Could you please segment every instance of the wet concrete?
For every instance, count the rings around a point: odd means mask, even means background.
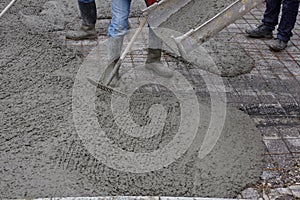
[[[254,67],[255,62],[241,47],[239,44],[233,44],[226,41],[223,41],[211,39],[203,45],[209,53],[214,60],[217,66],[217,69],[212,69],[204,65],[199,63],[195,63],[199,68],[203,69],[212,73],[218,74],[225,77],[232,77],[251,72]],[[194,28],[198,27],[210,19],[234,2],[234,0],[221,0],[205,1],[193,0],[178,12],[172,15],[167,21],[163,23],[160,27],[169,29],[177,31],[183,33],[187,32]]]
[[[225,126],[216,146],[210,154],[202,160],[197,157],[199,144],[203,139],[203,133],[208,124],[210,116],[210,102],[204,97],[198,96],[203,120],[199,128],[198,135],[188,152],[171,165],[158,171],[140,174],[127,173],[114,170],[104,165],[87,151],[76,132],[72,114],[72,90],[76,74],[83,60],[80,54],[64,47],[55,32],[35,32],[28,28],[28,24],[24,23],[24,18],[16,13],[21,10],[34,8],[38,13],[46,1],[30,1],[20,1],[3,17],[3,22],[0,26],[1,48],[6,50],[0,52],[1,97],[0,95],[1,106],[0,169],[1,173],[0,190],[0,198],[28,198],[52,196],[135,195],[197,196],[226,197],[235,197],[242,188],[247,184],[258,180],[262,169],[261,155],[263,151],[262,139],[250,118],[244,113],[233,108],[228,108]],[[108,130],[110,139],[120,146],[129,151],[151,151],[167,143],[173,136],[172,132],[178,128],[178,103],[174,95],[167,93],[136,93],[131,99],[131,110],[136,123],[143,125],[147,123],[149,107],[155,103],[163,102],[164,106],[174,108],[169,110],[165,130],[150,142],[135,140],[125,135],[119,135],[119,130],[113,120],[109,104],[110,97],[98,90],[97,106],[98,122]],[[1,7],[9,2],[6,0],[0,3]]]
[[[233,0],[219,0],[206,1],[192,0],[191,2],[184,7],[178,12],[172,15],[166,22],[161,25],[161,27],[173,29],[180,32],[185,33],[192,29],[197,27],[201,25],[213,17],[224,9],[232,3],[235,1]]]

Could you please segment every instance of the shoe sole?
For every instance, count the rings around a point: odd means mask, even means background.
[[[67,40],[79,41],[82,40],[97,40],[98,38],[98,36],[91,36],[87,37],[81,38],[76,38],[66,37]]]
[[[262,36],[254,35],[250,35],[252,34],[246,31],[247,36],[251,38],[255,38],[259,39],[260,38],[272,39],[275,37],[272,35],[260,35]]]
[[[251,38],[262,39],[272,39],[275,37],[271,36],[257,36],[249,35],[250,34],[246,35]]]
[[[284,50],[285,49],[287,48],[281,49],[274,48],[270,46],[269,46],[270,50],[276,52],[280,52]]]

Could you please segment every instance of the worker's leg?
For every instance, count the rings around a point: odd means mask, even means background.
[[[95,27],[97,16],[97,11],[96,7],[95,0],[78,0],[78,3],[82,19],[82,25],[80,29],[76,31],[71,31],[66,34],[66,38],[69,39],[79,40],[84,39],[96,39],[97,37],[97,33],[95,29]]]
[[[283,0],[282,13],[282,15],[278,29],[278,39],[280,39],[285,42],[288,42],[293,35],[292,30],[294,29],[298,13],[299,7],[299,1],[297,0]]]
[[[157,74],[164,77],[169,78],[173,76],[173,71],[171,70],[161,62],[162,46],[162,41],[155,33],[152,28],[149,28],[149,36],[148,53],[145,68],[151,70]]]
[[[128,31],[128,27],[129,21],[128,21],[130,9],[131,0],[112,0],[112,19],[109,26],[108,30],[109,42],[109,47],[108,51],[109,55],[109,60],[112,61],[119,59],[122,47],[123,41],[123,39],[125,35]]]
[[[245,30],[249,37],[258,38],[273,38],[273,31],[278,23],[278,19],[280,11],[281,5],[282,0],[266,0],[266,9],[263,18],[261,26],[260,24],[257,28],[253,28],[248,30]]]
[[[116,63],[119,60],[121,53],[123,42],[124,37],[128,30],[129,21],[128,21],[130,10],[131,0],[112,0],[112,19],[109,26],[108,31],[108,37],[109,35],[108,44],[108,56],[109,64],[105,71],[103,78],[102,77],[103,82],[106,82],[106,78],[108,78]],[[117,72],[110,86],[114,86],[116,82],[119,78],[119,74]]]
[[[96,7],[95,0],[78,0],[78,3],[81,14],[83,21],[83,25],[92,26],[96,27],[95,26],[97,17],[97,11]]]
[[[282,11],[282,15],[278,29],[278,34],[276,39],[272,41],[269,45],[270,49],[274,51],[280,51],[284,50],[287,46],[288,42],[292,36],[293,36],[292,31],[295,25],[299,7],[299,1],[297,0],[283,0]]]
[[[164,77],[172,77],[173,75],[173,71],[167,68],[161,61],[162,49],[162,45],[163,43],[161,39],[156,35],[154,30],[149,26],[149,38],[148,51],[146,63],[145,68],[151,70],[157,74]],[[155,0],[145,0],[147,7],[148,7],[158,1]]]
[[[268,29],[272,31],[274,30],[276,25],[278,24],[278,20],[280,12],[282,0],[266,0],[266,8],[262,22]]]
[[[130,9],[131,0],[112,0],[112,19],[109,26],[108,31],[108,36],[113,38],[122,37],[128,32],[128,27],[129,21],[128,21]]]

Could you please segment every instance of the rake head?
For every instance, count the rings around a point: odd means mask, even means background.
[[[115,94],[122,97],[126,97],[127,99],[127,95],[124,93],[116,90],[107,85],[101,84],[96,82],[90,78],[87,78],[87,79],[90,83],[98,88],[111,94]]]

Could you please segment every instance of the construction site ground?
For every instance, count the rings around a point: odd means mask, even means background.
[[[0,59],[0,133],[0,173],[0,199],[53,197],[128,196],[156,196],[267,199],[300,199],[300,29],[300,22],[298,18],[294,31],[294,35],[286,50],[276,53],[269,50],[268,44],[269,40],[252,39],[245,36],[245,30],[260,23],[266,5],[256,8],[220,32],[213,40],[222,41],[226,44],[240,46],[255,62],[255,67],[248,73],[234,77],[222,77],[225,90],[219,91],[226,95],[227,112],[228,116],[223,133],[212,154],[203,163],[195,158],[197,145],[193,144],[190,151],[173,164],[157,171],[135,174],[119,171],[105,165],[88,152],[76,131],[76,125],[74,121],[74,84],[80,70],[85,67],[85,62],[91,60],[96,63],[105,63],[102,45],[107,41],[107,28],[110,20],[109,3],[101,4],[96,27],[100,38],[93,41],[75,41],[65,40],[65,34],[67,30],[79,28],[80,20],[76,3],[69,4],[64,1],[54,1],[48,4],[58,10],[65,8],[56,5],[66,5],[66,10],[57,11],[56,15],[48,15],[47,21],[43,16],[32,18],[27,16],[37,16],[44,8],[45,1],[29,1],[17,2],[1,20],[0,31],[1,44]],[[97,89],[96,111],[100,125],[109,133],[110,139],[127,151],[141,151],[145,148],[152,151],[170,141],[174,134],[171,130],[178,130],[178,125],[174,121],[178,120],[178,101],[167,91],[162,102],[159,95],[161,90],[154,87],[150,90],[146,88],[144,92],[136,93],[134,98],[133,117],[137,123],[146,125],[147,112],[151,105],[159,102],[173,109],[166,128],[170,133],[154,138],[150,143],[119,136],[109,109],[111,98],[109,94]],[[195,68],[165,52],[162,60],[167,66],[181,74],[191,83],[199,100],[200,108],[208,109],[211,94],[204,80],[207,72],[201,69]],[[134,49],[126,58],[121,70],[125,80],[134,80],[137,75],[132,69],[144,63],[147,56],[147,40],[142,37],[136,43]],[[140,1],[133,8],[130,19],[131,30],[137,28],[141,20],[140,16],[143,6]],[[1,10],[10,2],[6,0],[0,3]],[[42,20],[43,26],[37,26],[37,19]],[[220,151],[227,151],[229,155],[223,156]],[[152,98],[151,102],[144,102]]]

